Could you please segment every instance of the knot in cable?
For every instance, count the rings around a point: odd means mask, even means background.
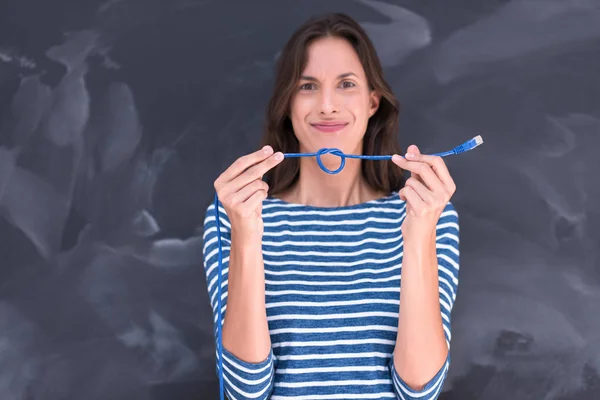
[[[340,172],[344,168],[346,160],[346,155],[340,150],[336,148],[321,148],[316,154],[317,163],[322,170],[329,174],[336,174]],[[341,160],[340,166],[335,170],[329,170],[322,162],[320,157],[324,154],[331,154],[339,156]]]

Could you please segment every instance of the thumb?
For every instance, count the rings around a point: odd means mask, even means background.
[[[412,144],[414,145],[410,145],[407,149],[407,153],[421,154],[419,149],[416,145]]]

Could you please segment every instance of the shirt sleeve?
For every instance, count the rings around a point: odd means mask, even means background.
[[[272,349],[266,359],[258,363],[249,363],[238,358],[223,347],[223,372],[224,388],[228,397],[233,400],[265,400],[270,398],[273,389],[274,375],[276,360]],[[218,306],[217,291],[219,255],[214,203],[207,207],[204,223],[203,246],[204,267],[206,278],[208,293],[213,314],[213,334],[217,345]],[[223,206],[219,201],[219,215],[221,238],[222,257],[221,324],[223,323],[226,310],[228,281],[229,258],[231,243],[231,226]],[[216,372],[219,373],[218,356],[218,350],[216,356],[217,363]]]
[[[444,332],[448,349],[450,349],[451,333],[451,312],[456,296],[458,284],[459,260],[459,228],[458,215],[452,203],[448,203],[439,219],[436,229],[436,249],[438,261],[438,273],[440,306]],[[400,377],[394,365],[393,356],[391,357],[390,366],[394,388],[399,399],[406,400],[436,400],[441,392],[450,364],[450,351],[443,365],[433,378],[420,390],[416,391],[410,388]]]

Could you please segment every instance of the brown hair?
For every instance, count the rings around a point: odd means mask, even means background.
[[[259,147],[270,144],[276,152],[294,153],[299,151],[299,143],[294,133],[289,114],[291,101],[302,73],[307,63],[307,49],[313,41],[326,37],[339,37],[348,41],[356,51],[365,72],[371,90],[375,90],[381,97],[380,103],[376,112],[369,120],[363,143],[363,155],[380,155],[403,154],[397,139],[399,104],[383,76],[382,68],[374,47],[366,33],[358,23],[346,14],[334,13],[309,19],[293,33],[283,49],[277,63],[276,75],[273,92],[267,107],[265,130]],[[390,192],[401,189],[405,182],[402,170],[394,163],[378,160],[361,160],[361,172],[368,184],[376,191]],[[285,191],[297,181],[300,167],[299,158],[294,157],[285,160],[267,172],[264,177],[269,187],[269,196]]]

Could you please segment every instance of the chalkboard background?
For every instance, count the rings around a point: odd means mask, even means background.
[[[288,35],[309,16],[330,11],[345,11],[360,21],[375,42],[388,79],[402,104],[400,138],[403,148],[414,142],[425,152],[444,151],[480,133],[486,141],[478,150],[446,159],[459,189],[453,199],[461,219],[461,270],[459,292],[453,315],[452,365],[441,399],[599,399],[600,395],[600,29],[600,0],[329,1],[75,0],[1,0],[0,9],[0,399],[4,400],[113,400],[214,399],[218,398],[211,319],[202,266],[202,223],[216,177],[238,157],[257,149],[273,75],[273,64]]]

